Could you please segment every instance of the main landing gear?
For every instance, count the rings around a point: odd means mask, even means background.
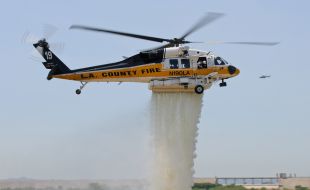
[[[202,94],[204,91],[204,87],[201,85],[196,85],[195,88],[195,93],[200,94]]]
[[[76,94],[78,95],[81,94],[82,89],[85,87],[88,82],[81,82],[82,85],[81,85],[79,89],[76,90]]]
[[[219,85],[221,87],[226,87],[227,85],[226,81],[225,83],[223,78],[222,81]]]

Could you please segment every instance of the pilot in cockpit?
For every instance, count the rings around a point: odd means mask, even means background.
[[[228,62],[222,58],[220,57],[216,57],[214,60],[215,65],[228,65]]]

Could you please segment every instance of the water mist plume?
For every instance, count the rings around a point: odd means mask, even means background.
[[[195,150],[196,138],[198,134],[198,126],[202,105],[202,95],[183,93],[155,93],[152,95],[151,110],[151,117],[153,158],[152,163],[152,172],[150,182],[150,190],[191,190],[193,182]]]

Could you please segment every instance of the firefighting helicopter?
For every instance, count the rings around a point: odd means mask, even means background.
[[[261,75],[259,78],[261,79],[270,78],[272,76],[270,75]]]
[[[185,40],[189,35],[206,25],[222,17],[225,14],[219,13],[209,12],[200,20],[188,30],[185,34],[178,38],[169,39],[116,31],[79,25],[72,25],[69,29],[78,29],[90,31],[101,32],[124,36],[157,42],[167,42],[164,45],[144,51],[120,61],[112,63],[89,67],[71,70],[50,50],[48,42],[43,38],[33,45],[45,60],[43,64],[46,68],[50,70],[47,77],[48,81],[54,78],[79,81],[81,82],[80,88],[76,90],[76,94],[80,94],[82,90],[88,82],[136,82],[149,83],[149,89],[155,92],[194,92],[198,94],[203,94],[204,90],[210,88],[214,82],[221,81],[219,85],[223,87],[227,85],[225,80],[236,76],[240,73],[239,69],[234,66],[229,64],[226,60],[221,57],[216,55],[209,51],[204,51],[190,48],[184,44],[196,43],[194,42]],[[222,44],[261,45],[268,46],[279,44],[276,42],[219,42]]]

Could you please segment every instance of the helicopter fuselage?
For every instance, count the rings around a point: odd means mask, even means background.
[[[50,70],[47,79],[57,78],[62,79],[79,81],[83,84],[75,93],[80,94],[85,85],[89,82],[134,82],[149,83],[149,89],[153,91],[168,92],[195,92],[200,95],[204,90],[210,88],[213,83],[221,79],[220,87],[227,86],[224,80],[238,75],[240,71],[235,67],[227,63],[223,58],[216,56],[210,52],[208,52],[192,49],[186,46],[163,48],[155,50],[142,52],[118,62],[107,64],[71,70],[49,49],[48,44],[44,39],[33,45],[47,62],[42,62],[46,68]]]
[[[162,80],[176,78],[182,78],[186,77],[193,78],[203,78],[212,73],[216,73],[217,80],[227,79],[238,75],[240,71],[235,67],[230,65],[223,59],[211,53],[198,50],[190,49],[187,47],[174,47],[170,48],[167,48],[160,50],[148,52],[142,52],[119,62],[91,67],[73,70],[69,73],[57,75],[54,75],[53,78],[72,80],[87,82],[141,82],[148,83],[153,80]]]

